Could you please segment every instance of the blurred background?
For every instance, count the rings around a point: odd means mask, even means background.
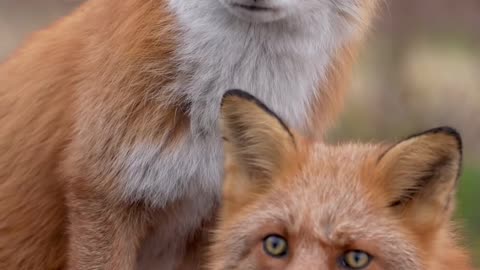
[[[471,248],[478,267],[480,267],[480,10],[480,0],[384,0],[383,12],[376,22],[374,30],[362,52],[355,68],[353,85],[348,97],[346,109],[341,120],[330,135],[330,141],[360,140],[371,141],[399,139],[409,134],[442,125],[451,125],[461,131],[465,142],[465,152],[464,169],[459,195],[459,201],[457,218],[463,223],[466,234],[465,241]],[[0,0],[0,61],[6,58],[28,34],[35,30],[47,25],[79,4],[83,0]]]

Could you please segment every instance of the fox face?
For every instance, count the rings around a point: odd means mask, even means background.
[[[454,196],[461,165],[462,146],[459,134],[451,128],[438,128],[414,135],[393,145],[353,144],[334,146],[306,141],[293,132],[272,112],[258,100],[242,91],[228,91],[223,100],[221,125],[225,144],[225,180],[223,190],[223,203],[214,245],[211,250],[211,269],[250,269],[255,270],[308,269],[396,269],[469,269],[465,255],[455,244],[450,220],[454,204]]]

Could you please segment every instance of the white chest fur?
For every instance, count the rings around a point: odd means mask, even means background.
[[[227,89],[238,88],[249,92],[264,102],[285,120],[293,128],[305,132],[305,122],[312,99],[316,95],[331,58],[335,51],[347,38],[348,29],[341,27],[343,20],[326,5],[312,14],[305,14],[304,18],[265,23],[249,23],[229,14],[216,0],[199,1],[203,4],[189,4],[194,1],[170,0],[172,8],[176,13],[183,32],[179,53],[185,78],[189,78],[188,83],[182,82],[176,91],[181,92],[191,99],[194,131],[213,131],[218,115],[221,96]]]
[[[212,196],[218,194],[221,171],[221,147],[217,124],[221,97],[226,90],[236,88],[248,91],[263,101],[296,130],[305,131],[308,111],[312,100],[318,91],[332,57],[336,50],[350,38],[354,28],[331,7],[331,1],[318,0],[312,9],[298,17],[270,23],[252,23],[241,20],[227,12],[217,0],[169,0],[170,9],[176,16],[181,35],[179,39],[180,46],[177,51],[180,73],[170,92],[171,98],[186,97],[191,105],[191,131],[184,145],[167,153],[159,153],[159,145],[139,145],[134,149],[129,149],[125,166],[129,168],[125,183],[125,195],[130,198],[146,200],[158,206],[162,206],[171,201],[186,196],[191,198],[201,194]],[[146,163],[150,171],[145,173]]]

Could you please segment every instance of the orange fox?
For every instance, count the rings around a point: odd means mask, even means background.
[[[291,125],[308,138],[319,138],[340,109],[353,58],[375,11],[377,0],[89,0],[74,12],[47,29],[37,33],[0,67],[0,269],[11,270],[60,269],[195,269],[199,266],[197,247],[205,228],[212,219],[221,193],[222,147],[217,121],[221,97],[228,88],[241,87],[261,97]]]
[[[462,157],[462,145],[460,135],[449,127],[438,128],[414,135],[393,145],[352,144],[329,146],[322,143],[313,143],[288,128],[284,122],[263,104],[252,96],[238,90],[226,93],[222,107],[222,128],[225,141],[225,180],[223,190],[223,205],[210,256],[210,270],[230,269],[268,270],[293,269],[311,270],[328,269],[352,269],[375,270],[383,269],[408,270],[416,269],[441,270],[454,269],[463,270],[472,269],[465,251],[457,245],[455,227],[451,220]]]

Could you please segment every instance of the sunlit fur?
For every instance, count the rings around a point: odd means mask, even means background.
[[[191,243],[198,243],[214,211],[220,192],[222,150],[217,122],[221,97],[228,88],[241,87],[260,97],[306,137],[320,139],[341,108],[354,56],[375,12],[376,0],[272,0],[268,2],[286,4],[289,16],[266,23],[245,20],[227,10],[222,0],[91,0],[82,5],[72,14],[30,37],[0,68],[0,269],[62,269],[66,264],[72,269],[132,269],[138,261],[141,269],[172,269],[185,262],[188,270],[198,266],[197,252]]]
[[[366,270],[445,270],[449,269],[472,270],[467,253],[460,247],[452,217],[461,161],[461,141],[458,133],[449,128],[439,128],[415,135],[396,144],[352,144],[328,145],[309,141],[289,131],[274,114],[265,111],[249,98],[237,95],[226,96],[222,111],[222,124],[225,140],[225,178],[222,208],[213,246],[210,251],[210,270],[263,270],[300,269],[304,270],[343,269],[339,264],[340,257],[350,250],[360,250],[368,253],[374,258]],[[262,239],[271,234],[279,235],[287,239],[289,245],[287,257],[274,258],[266,254],[262,247]],[[257,166],[261,166],[263,174],[252,173]]]

